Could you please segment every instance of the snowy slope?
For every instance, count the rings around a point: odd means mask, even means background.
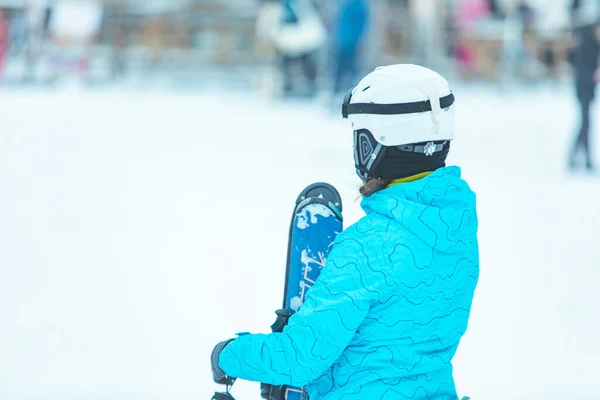
[[[280,304],[289,216],[298,191],[313,181],[327,181],[339,187],[344,199],[346,220],[351,223],[361,217],[351,155],[352,139],[346,123],[330,113],[302,103],[275,104],[235,94],[190,94],[70,91],[55,93],[33,92],[0,92],[2,115],[0,145],[0,400],[87,400],[208,399],[217,387],[211,383],[208,355],[216,342],[241,331],[266,332],[273,321],[273,310]],[[461,165],[479,197],[482,271],[469,330],[454,363],[459,391],[480,400],[521,399],[597,399],[599,367],[598,322],[600,251],[596,233],[600,225],[600,179],[567,176],[563,169],[567,146],[576,121],[575,105],[566,92],[504,95],[473,89],[458,92],[460,127],[451,162]],[[257,384],[239,382],[235,391],[238,400],[260,398]]]

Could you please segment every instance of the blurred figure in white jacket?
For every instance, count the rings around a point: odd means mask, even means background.
[[[325,26],[314,5],[311,0],[266,0],[261,6],[257,22],[257,40],[262,43],[260,51],[266,51],[267,59],[278,60],[277,62],[281,67],[281,80],[276,74],[272,74],[272,83],[281,81],[283,96],[292,96],[303,95],[311,97],[316,94],[317,88],[318,63],[317,54],[326,44],[327,35]],[[263,85],[269,79],[263,74]],[[274,92],[272,85],[269,92]]]
[[[570,23],[570,0],[528,0],[525,2],[533,11],[533,29],[535,37],[530,47],[534,57],[544,65],[546,65],[551,77],[557,82],[563,75],[566,70],[569,50],[571,46]]]

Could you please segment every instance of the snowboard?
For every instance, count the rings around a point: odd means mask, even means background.
[[[338,191],[332,186],[326,183],[316,183],[309,186],[302,191],[296,200],[289,232],[287,258],[283,299],[283,309],[277,312],[278,318],[275,324],[271,327],[274,332],[281,332],[287,323],[288,319],[298,310],[304,301],[308,290],[313,286],[326,262],[328,256],[337,235],[343,230],[342,202]],[[271,397],[277,400],[300,400],[305,399],[306,395],[303,388],[284,386],[278,388],[277,395]]]

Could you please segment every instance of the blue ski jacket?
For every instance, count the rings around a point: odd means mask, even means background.
[[[466,330],[473,297],[479,274],[476,203],[475,195],[464,180],[458,167],[441,168],[423,179],[390,187],[361,201],[366,217],[339,234],[318,280],[309,291],[305,302],[282,333],[261,334],[241,336],[226,347],[219,357],[219,365],[229,376],[276,385],[306,386],[311,400],[435,399],[452,400],[458,398],[454,384],[451,361]]]
[[[369,19],[369,10],[365,0],[345,0],[341,6],[337,20],[336,39],[336,47],[343,50],[356,48],[366,33]]]

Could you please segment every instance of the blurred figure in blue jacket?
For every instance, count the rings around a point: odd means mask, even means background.
[[[357,77],[359,72],[358,59],[358,55],[361,43],[367,32],[367,28],[369,17],[369,10],[365,0],[342,0],[339,11],[334,38],[335,71],[334,86],[334,91],[336,94],[344,91],[356,83],[354,81]]]
[[[446,80],[434,71],[416,65],[394,65],[377,69],[362,80],[344,99],[343,115],[352,123],[356,172],[363,182],[361,204],[366,216],[339,234],[318,280],[308,292],[306,300],[281,333],[245,335],[219,343],[211,355],[214,382],[231,385],[236,377],[264,383],[263,398],[275,400],[280,385],[305,386],[310,400],[370,400],[377,399],[458,400],[453,377],[452,359],[467,328],[473,298],[479,275],[478,226],[475,194],[461,175],[460,167],[445,167],[451,141],[455,138],[454,97]]]

